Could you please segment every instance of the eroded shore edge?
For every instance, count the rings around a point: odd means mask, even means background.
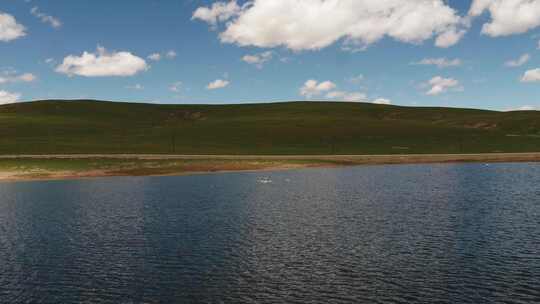
[[[346,166],[369,165],[406,164],[480,162],[490,163],[513,162],[540,162],[540,152],[538,153],[496,153],[474,154],[426,154],[404,155],[161,155],[147,154],[143,155],[123,154],[81,154],[59,155],[0,155],[0,162],[5,161],[20,163],[20,166],[12,168],[0,168],[0,182],[43,180],[55,180],[123,176],[161,176],[227,172],[270,171],[310,168],[339,167]],[[71,170],[49,169],[44,165],[24,166],[26,162],[38,161],[42,164],[52,161],[58,162],[75,160],[87,162],[98,163],[103,161],[114,162],[107,168],[79,168]],[[115,167],[115,161],[124,162]],[[124,166],[127,161],[130,166]]]

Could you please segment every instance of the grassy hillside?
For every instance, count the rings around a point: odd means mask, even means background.
[[[164,105],[86,101],[41,101],[0,106],[0,154],[119,153],[214,154],[379,154],[515,152],[540,152],[540,112],[499,112],[465,109],[400,107],[358,103],[302,102],[263,104],[210,106],[206,105]]]

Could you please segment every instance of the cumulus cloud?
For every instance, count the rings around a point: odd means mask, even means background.
[[[345,101],[366,101],[368,96],[364,93],[360,92],[355,92],[337,91],[333,91],[328,93],[326,96],[329,99],[337,99]]]
[[[528,105],[523,106],[519,107],[515,110],[520,111],[532,111],[537,110],[537,107]]]
[[[242,61],[247,62],[245,63],[251,64],[255,66],[260,69],[264,66],[265,63],[271,60],[273,56],[273,52],[269,51],[267,51],[262,53],[251,55],[246,55],[242,57]]]
[[[145,87],[140,84],[134,84],[136,85],[132,85],[126,86],[127,89],[136,90],[143,90],[144,88]]]
[[[155,61],[159,61],[164,58],[170,59],[174,59],[177,55],[177,54],[174,50],[170,50],[166,52],[163,52],[163,54],[156,52],[157,53],[153,53],[146,57],[150,60]]]
[[[529,83],[536,82],[540,82],[540,68],[536,68],[536,69],[529,70],[525,72],[521,79],[521,82]]]
[[[455,79],[451,78],[444,78],[440,76],[435,76],[424,85],[431,88],[426,92],[426,95],[435,96],[435,95],[439,95],[446,92],[451,89],[457,90],[461,90],[463,89],[460,85],[459,81]]]
[[[324,96],[325,99],[353,102],[368,102],[382,104],[390,104],[390,100],[386,99],[380,98],[374,100],[370,100],[366,94],[362,92],[355,91],[351,92],[349,91],[337,90],[337,85],[331,81],[327,81],[319,82],[316,80],[311,79],[306,81],[300,89],[300,95],[310,99],[314,97],[325,95]],[[354,78],[361,78],[358,76]]]
[[[78,76],[91,77],[120,76],[121,77],[132,76],[140,72],[147,70],[148,66],[145,60],[126,51],[118,52],[108,52],[102,47],[98,46],[97,53],[90,53],[85,51],[81,56],[71,55],[64,58],[63,63],[56,68],[56,72],[71,76],[78,75]]]
[[[156,61],[160,61],[161,59],[161,54],[157,53],[154,53],[152,54],[147,57],[149,60]]]
[[[15,18],[11,15],[0,11],[0,41],[7,42],[22,37],[26,35],[25,31],[25,27],[17,22]]]
[[[44,23],[48,23],[49,24],[54,28],[59,28],[63,25],[59,19],[41,12],[37,6],[36,6],[31,9],[31,14],[39,19]]]
[[[311,98],[317,96],[319,96],[327,92],[336,88],[336,84],[330,81],[319,82],[316,80],[311,79],[306,81],[300,90],[300,95],[301,95],[307,98]]]
[[[17,93],[12,93],[7,91],[1,90],[0,91],[0,105],[13,103],[18,102],[21,96],[21,94]]]
[[[378,98],[372,101],[374,102],[372,103],[384,105],[389,105],[391,104],[391,100],[384,98]]]
[[[435,42],[435,46],[442,48],[448,48],[458,43],[461,39],[466,33],[466,29],[461,29],[453,28],[451,29],[446,31],[441,34],[436,38]]]
[[[479,16],[488,11],[491,17],[490,22],[484,24],[482,28],[482,33],[493,37],[524,33],[539,26],[540,26],[540,1],[536,0],[474,0],[469,11],[469,15],[473,17]]]
[[[177,57],[177,54],[174,50],[170,50],[166,52],[165,56],[170,59],[173,59]]]
[[[192,20],[197,19],[201,20],[208,23],[214,27],[216,26],[218,22],[222,22],[226,21],[239,14],[241,10],[241,8],[235,0],[227,3],[225,2],[218,2],[214,3],[211,7],[200,7],[193,13]]]
[[[184,84],[180,81],[178,81],[174,83],[169,86],[169,90],[173,92],[180,92],[183,85]]]
[[[219,89],[227,87],[227,86],[231,83],[227,80],[218,79],[208,84],[206,88],[209,90],[212,90]]]
[[[21,82],[32,82],[36,80],[37,78],[34,74],[30,73],[19,74],[18,75],[16,71],[8,70],[10,71],[5,71],[0,74],[0,84],[12,83]]]
[[[378,104],[387,105],[391,105],[391,100],[383,98],[378,98],[371,101],[366,94],[361,92],[334,91],[332,91],[326,94],[326,98],[334,100],[346,101],[351,102],[362,102]]]
[[[462,61],[459,59],[449,59],[442,57],[444,58],[425,58],[417,62],[413,62],[412,64],[417,65],[434,65],[438,67],[438,68],[442,68],[453,67],[462,65]]]
[[[530,59],[530,55],[528,54],[523,54],[523,55],[518,58],[519,59],[511,60],[505,62],[505,66],[510,67],[519,67],[523,65],[529,61]]]
[[[227,21],[225,30],[219,35],[222,42],[233,43],[243,46],[252,46],[269,48],[283,46],[296,51],[322,49],[342,39],[347,47],[353,49],[361,49],[387,36],[399,41],[417,44],[437,36],[435,44],[440,47],[448,47],[458,42],[465,32],[461,18],[455,11],[442,0],[387,0],[383,1],[377,0],[362,1],[354,0],[253,0],[240,8],[235,1],[214,3],[211,7],[199,7],[193,15],[193,19],[200,19],[215,27],[218,23]]]
[[[361,83],[364,79],[365,78],[364,75],[360,74],[355,76],[354,76],[347,79],[347,81],[353,84],[357,84]]]
[[[36,80],[36,76],[31,73],[26,73],[24,74],[23,74],[18,77],[21,80],[19,81],[28,82],[34,82],[32,81]]]

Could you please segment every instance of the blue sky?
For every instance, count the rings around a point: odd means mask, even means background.
[[[61,98],[65,99],[86,98],[109,100],[169,103],[234,103],[297,100],[343,100],[386,103],[403,105],[470,107],[502,110],[540,107],[540,0],[413,0],[409,1],[297,0],[216,1],[162,0],[103,1],[89,0],[67,1],[5,0],[0,6],[0,102]]]

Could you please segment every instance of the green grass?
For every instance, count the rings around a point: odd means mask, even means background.
[[[402,107],[355,103],[305,102],[216,106],[204,105],[165,105],[87,101],[40,101],[0,106],[0,154],[65,154],[116,153],[197,154],[278,154],[282,155],[303,154],[401,154],[512,152],[540,152],[540,112],[531,111],[501,112],[467,109]]]

